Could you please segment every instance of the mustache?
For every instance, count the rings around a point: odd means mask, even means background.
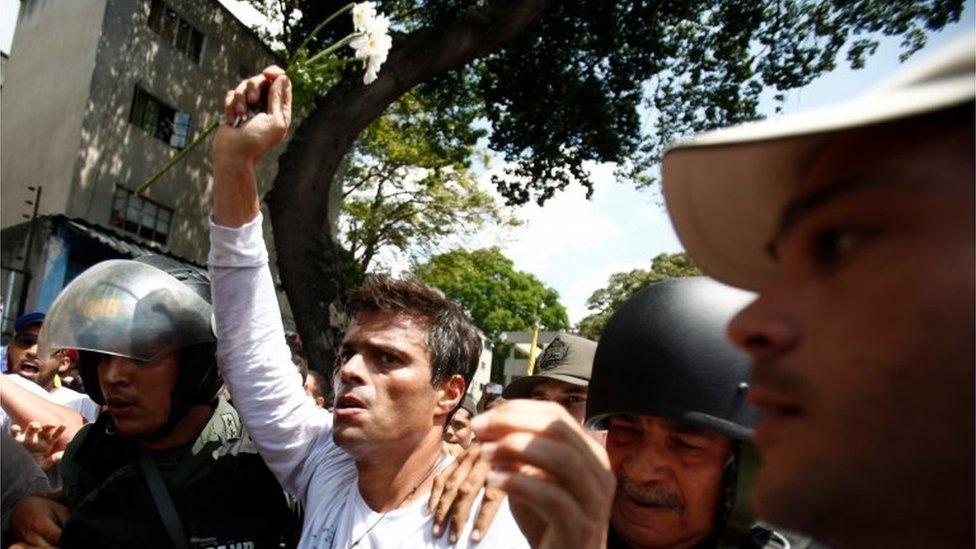
[[[631,498],[644,505],[682,510],[684,506],[679,496],[658,483],[651,483],[641,484],[633,481],[622,475],[618,475],[618,489]]]

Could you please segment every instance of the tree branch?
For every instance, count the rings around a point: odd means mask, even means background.
[[[455,20],[419,30],[396,39],[388,60],[374,83],[364,86],[359,75],[342,80],[323,98],[317,99],[315,107],[296,130],[285,152],[279,158],[279,169],[271,191],[266,196],[273,228],[279,268],[311,365],[321,371],[328,371],[338,342],[337,331],[329,328],[334,322],[329,307],[344,296],[340,263],[327,213],[340,205],[330,203],[331,190],[341,160],[364,128],[398,98],[415,86],[437,74],[452,70],[495,51],[527,28],[545,7],[547,0],[499,0],[465,11]]]

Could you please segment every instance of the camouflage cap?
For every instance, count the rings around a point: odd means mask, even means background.
[[[503,397],[507,399],[528,398],[535,385],[546,380],[553,379],[579,386],[588,386],[590,378],[597,344],[593,341],[571,334],[560,332],[546,347],[535,362],[534,374],[516,379],[504,389]]]

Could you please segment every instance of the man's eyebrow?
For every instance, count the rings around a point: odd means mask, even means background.
[[[765,244],[766,253],[774,260],[778,260],[776,244],[786,235],[804,218],[814,211],[839,198],[862,189],[892,184],[892,180],[875,178],[859,178],[845,180],[839,183],[817,189],[804,193],[788,202],[780,216],[774,236]]]

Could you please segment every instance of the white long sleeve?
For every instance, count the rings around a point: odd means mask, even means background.
[[[331,438],[332,414],[316,406],[306,395],[286,341],[262,232],[262,215],[238,229],[221,226],[211,220],[211,245],[209,261],[218,347],[218,363],[235,405],[267,464],[286,490],[304,502],[308,496],[308,489],[315,470],[329,454],[340,452]]]

